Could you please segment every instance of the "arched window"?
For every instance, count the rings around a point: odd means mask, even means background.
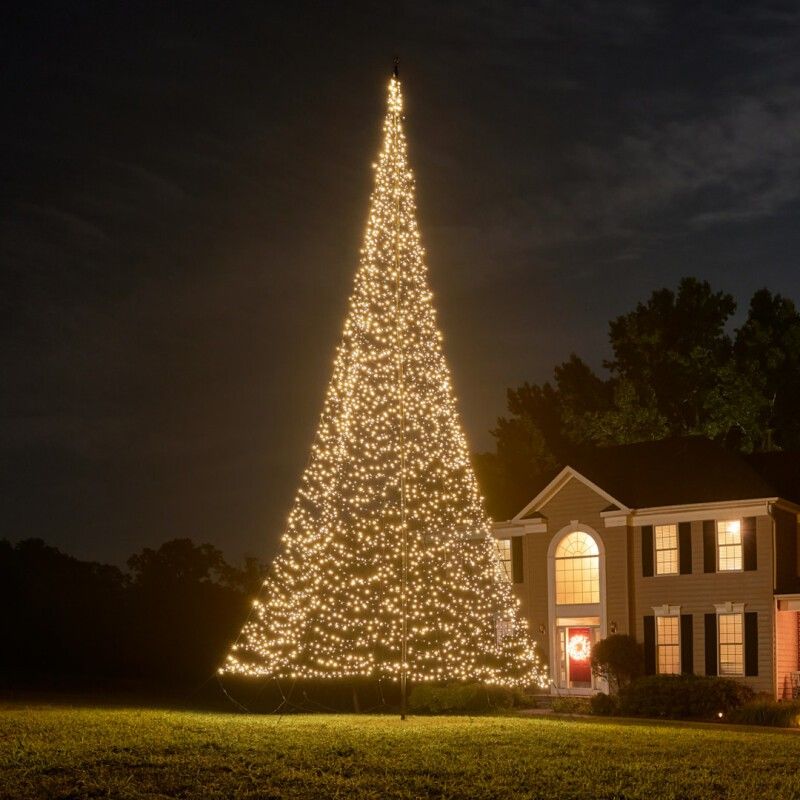
[[[599,603],[600,598],[599,575],[599,550],[596,542],[589,534],[582,531],[573,531],[565,536],[559,543],[555,552],[556,604],[586,604]]]

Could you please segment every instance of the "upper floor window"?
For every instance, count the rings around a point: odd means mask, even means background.
[[[744,633],[743,614],[739,612],[719,613],[717,617],[718,627],[719,667],[719,675],[726,676],[744,675]]]
[[[509,581],[513,581],[512,552],[510,539],[496,539],[495,541],[500,562],[504,569],[505,574]]]
[[[664,674],[680,674],[681,670],[680,643],[680,617],[676,615],[656,616],[657,672]]]
[[[599,572],[599,550],[596,542],[589,534],[582,531],[573,531],[565,536],[558,544],[555,554],[556,604],[583,604],[598,603],[600,599]]]
[[[717,566],[719,571],[741,571],[743,567],[743,558],[741,524],[740,520],[721,520],[717,523],[717,545],[718,557]]]
[[[659,525],[654,526],[655,546],[655,571],[657,575],[677,574],[679,565],[678,552],[678,537],[677,524]]]

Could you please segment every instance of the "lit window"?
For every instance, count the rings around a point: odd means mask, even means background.
[[[733,571],[742,570],[742,549],[741,526],[739,520],[717,521],[718,571]]]
[[[667,674],[680,674],[681,670],[680,659],[680,628],[678,616],[657,616],[657,657],[658,673]]]
[[[556,604],[586,604],[599,602],[599,552],[597,544],[589,534],[581,531],[574,531],[561,540],[556,549],[555,558]]]
[[[678,574],[678,537],[676,524],[660,525],[654,527],[656,560],[655,567],[657,575]]]
[[[743,675],[744,671],[743,620],[743,614],[738,612],[718,614],[719,664],[719,674],[728,676],[737,675]]]
[[[496,619],[496,636],[498,645],[501,645],[504,639],[513,633],[513,621],[505,616],[498,615]]]
[[[511,545],[510,539],[495,539],[498,553],[498,557],[503,567],[505,574],[509,581],[513,580]]]

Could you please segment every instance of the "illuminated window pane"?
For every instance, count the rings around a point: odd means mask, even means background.
[[[719,675],[742,675],[744,672],[743,613],[723,613],[718,615],[719,663]]]
[[[503,616],[498,616],[496,620],[496,631],[497,643],[501,645],[505,638],[513,633],[513,621]]]
[[[656,575],[673,574],[678,574],[678,541],[677,526],[673,524],[671,525],[662,525],[654,527],[656,562]]]
[[[680,629],[678,616],[660,616],[656,617],[657,625],[657,638],[658,672],[664,674],[677,674],[681,673],[680,654]]]
[[[510,582],[512,579],[512,567],[511,544],[510,539],[496,539],[495,541],[498,553],[498,557],[504,569],[506,576]]]
[[[733,571],[742,570],[742,549],[741,528],[739,520],[726,520],[717,522],[718,571]]]
[[[569,534],[560,541],[556,549],[555,567],[556,599],[557,604],[586,604],[599,602],[599,552],[597,544],[589,534],[581,531],[576,531]]]

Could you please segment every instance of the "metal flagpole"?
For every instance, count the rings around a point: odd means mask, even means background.
[[[400,233],[400,216],[401,206],[397,170],[395,169],[394,187],[396,204],[395,235],[396,305],[396,317],[398,348],[398,381],[400,432],[400,501],[401,523],[401,644],[400,685],[400,718],[405,721],[407,713],[407,657],[408,653],[407,598],[408,545],[406,523],[405,490],[404,383],[402,340],[402,315],[399,243]],[[399,78],[399,59],[395,57],[393,71],[395,79]],[[397,128],[397,120],[395,120],[394,133],[396,146]]]

